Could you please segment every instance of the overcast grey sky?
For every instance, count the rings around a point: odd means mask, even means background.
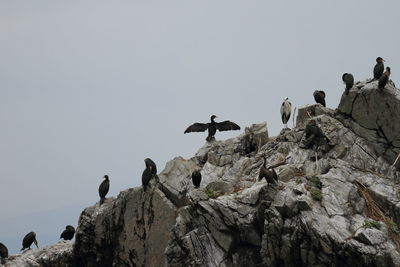
[[[312,94],[315,89],[326,90],[328,107],[336,108],[344,87],[340,78],[344,72],[352,72],[357,80],[371,77],[376,57],[381,56],[392,69],[392,79],[399,84],[400,57],[399,20],[400,1],[237,1],[233,0],[173,1],[33,1],[5,0],[0,2],[0,182],[1,223],[13,221],[13,230],[0,227],[0,235],[19,243],[25,233],[46,226],[47,235],[60,235],[60,225],[76,224],[81,209],[98,201],[98,187],[104,174],[109,174],[111,182],[109,196],[115,196],[122,190],[141,184],[141,175],[146,157],[152,158],[162,171],[166,162],[176,156],[190,157],[204,144],[206,134],[182,134],[186,127],[194,122],[207,122],[211,114],[234,121],[243,128],[253,123],[267,121],[270,135],[276,135],[282,127],[279,110],[283,98],[287,96],[295,107],[314,102]],[[45,219],[55,210],[76,211],[74,217],[68,220],[62,216],[49,218],[47,226]],[[32,225],[38,221],[28,219],[19,227],[13,218],[32,218],[43,213],[41,225]],[[225,139],[237,135],[241,132],[217,133],[216,139]],[[50,240],[41,240],[38,232],[39,243],[46,245]]]

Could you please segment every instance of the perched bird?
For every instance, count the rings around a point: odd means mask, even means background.
[[[324,106],[325,107],[326,107],[325,98],[325,92],[321,90],[320,91],[316,90],[315,90],[313,94],[314,98],[316,102],[317,103],[318,103]]]
[[[206,139],[209,142],[215,139],[215,135],[217,130],[221,131],[236,130],[240,130],[240,126],[235,123],[228,120],[221,122],[215,122],[214,119],[218,117],[212,114],[211,118],[211,122],[209,123],[195,123],[191,125],[186,129],[184,133],[197,132],[202,132],[206,130],[208,130],[208,135]]]
[[[391,72],[390,67],[386,67],[386,70],[379,79],[378,86],[378,88],[383,90],[383,89],[387,83],[388,83]]]
[[[102,205],[104,203],[105,199],[105,197],[107,194],[108,193],[110,184],[108,175],[104,175],[103,179],[104,178],[105,179],[100,185],[98,191],[99,191],[100,201],[100,205]]]
[[[382,75],[384,71],[384,63],[382,63],[386,60],[384,60],[380,57],[378,57],[377,59],[376,57],[376,62],[377,62],[373,70],[374,78],[373,80],[379,80]]]
[[[281,106],[280,111],[283,124],[285,124],[286,129],[287,127],[287,123],[290,117],[292,108],[291,104],[288,100],[288,98],[287,96],[284,100],[284,101]]]
[[[34,243],[38,249],[38,243],[36,239],[36,235],[35,232],[30,232],[23,238],[22,245],[23,246],[21,250],[22,251],[27,248],[31,249],[30,248],[31,244]]]
[[[65,240],[71,240],[74,236],[75,232],[75,228],[73,226],[69,225],[67,225],[65,230],[61,233],[60,238],[60,239],[63,238]]]
[[[147,188],[147,187],[150,182],[150,180],[156,177],[157,177],[157,168],[155,163],[149,158],[147,158],[143,161],[145,161],[145,169],[142,174],[142,185],[145,192]]]
[[[8,258],[8,250],[6,246],[4,244],[0,242],[0,258],[4,258],[2,259]]]
[[[310,120],[305,129],[305,138],[302,144],[303,147],[308,149],[312,149],[316,151],[326,152],[330,150],[329,140],[324,134],[320,128],[317,124],[315,120]]]
[[[200,186],[201,181],[202,177],[201,172],[199,170],[195,170],[192,174],[192,181],[195,188],[199,188]]]
[[[146,158],[145,160],[145,164],[147,168],[148,166],[151,170],[151,172],[153,175],[157,175],[157,168],[155,162],[149,158]]]
[[[352,87],[353,87],[354,83],[354,78],[352,74],[348,73],[344,73],[342,76],[342,79],[346,86],[346,90],[345,88],[346,95],[347,95]]]
[[[315,137],[320,138],[325,136],[321,130],[316,123],[316,121],[314,120],[310,120],[308,124],[306,126],[305,130],[306,138]]]
[[[267,168],[266,165],[266,160],[264,157],[264,161],[259,171],[259,175],[258,179],[261,180],[263,179],[261,178],[265,178],[268,183],[277,183],[278,179],[278,177],[274,169],[272,168]]]

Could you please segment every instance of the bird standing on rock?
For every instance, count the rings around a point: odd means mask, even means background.
[[[285,128],[289,128],[287,126],[287,123],[289,119],[291,114],[292,106],[290,102],[288,101],[288,97],[286,97],[283,102],[281,106],[280,110],[282,121],[285,126]]]
[[[259,175],[258,179],[261,180],[263,179],[261,178],[265,178],[268,183],[271,183],[276,184],[278,180],[278,177],[274,169],[272,168],[267,168],[266,165],[266,160],[264,157],[264,161],[259,171]]]
[[[317,103],[318,103],[324,106],[325,107],[326,107],[325,96],[325,92],[321,90],[320,91],[316,90],[315,90],[313,94],[314,98],[316,102]]]
[[[60,239],[63,238],[65,240],[71,240],[73,237],[75,233],[75,228],[73,226],[69,225],[67,225],[65,230],[61,233],[60,238]]]
[[[384,60],[380,57],[376,58],[376,64],[373,70],[374,78],[373,80],[379,80],[382,75],[384,71],[384,63],[382,63],[386,60]]]
[[[388,83],[391,72],[390,67],[386,67],[386,70],[379,79],[378,86],[379,89],[383,90],[383,89],[387,83]]]
[[[353,87],[354,83],[354,78],[352,74],[348,73],[344,73],[342,76],[342,79],[346,86],[345,92],[347,96],[349,92],[352,87]]]
[[[105,179],[100,185],[98,191],[99,191],[100,201],[100,205],[102,205],[104,203],[105,199],[105,197],[107,194],[108,193],[110,184],[108,175],[104,175],[103,179],[104,178]]]
[[[221,122],[215,122],[216,115],[212,115],[210,119],[211,119],[211,123],[195,123],[191,125],[186,129],[184,133],[197,132],[202,132],[206,130],[208,130],[208,135],[206,139],[206,141],[211,142],[209,141],[215,140],[215,135],[217,130],[221,131],[236,130],[240,130],[240,126],[235,123],[228,120]]]
[[[36,233],[34,232],[29,232],[23,239],[22,246],[23,246],[21,250],[22,251],[27,248],[31,249],[30,248],[31,244],[34,243],[38,249],[38,243],[36,239]]]
[[[201,172],[199,170],[195,170],[192,174],[192,181],[195,188],[199,188],[200,186],[201,181],[202,177]]]
[[[142,174],[142,185],[145,192],[147,188],[147,187],[150,182],[150,180],[157,177],[157,168],[155,163],[149,158],[147,158],[143,161],[145,161],[145,169]]]
[[[8,258],[8,250],[6,246],[2,243],[0,243],[0,258],[4,258],[2,259]]]

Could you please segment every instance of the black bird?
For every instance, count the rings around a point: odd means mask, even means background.
[[[8,250],[6,246],[2,243],[0,243],[0,258],[4,258],[2,259],[8,258]]]
[[[326,107],[325,98],[325,93],[326,92],[322,91],[315,90],[313,94],[314,98],[316,102],[317,103],[318,103],[324,106],[325,107]]]
[[[195,170],[192,174],[192,181],[195,188],[199,188],[200,186],[201,181],[202,177],[201,172],[199,170]]]
[[[318,138],[320,138],[325,137],[325,136],[321,130],[316,123],[316,121],[314,120],[310,120],[305,129],[306,138],[308,138],[312,136]]]
[[[146,167],[142,174],[142,184],[144,191],[146,191],[147,187],[150,182],[150,180],[157,177],[157,168],[155,163],[149,158],[147,158],[143,161],[145,161],[145,165]]]
[[[264,161],[259,171],[259,175],[258,179],[261,180],[263,179],[261,178],[265,178],[268,183],[277,183],[278,179],[278,177],[274,169],[272,168],[267,168],[266,165],[266,160],[264,157]]]
[[[378,86],[378,88],[383,90],[383,89],[387,83],[388,83],[391,72],[390,67],[386,67],[386,70],[379,79]]]
[[[36,235],[35,232],[30,232],[23,238],[22,245],[23,246],[21,250],[22,251],[27,248],[31,249],[30,248],[31,244],[34,243],[38,249],[38,243],[36,239]]]
[[[217,130],[221,131],[236,130],[240,130],[240,126],[235,123],[228,120],[221,122],[215,122],[214,119],[218,117],[212,114],[211,118],[211,122],[209,123],[195,123],[191,125],[186,129],[184,133],[197,132],[202,132],[208,129],[208,135],[206,139],[209,142],[215,139],[215,134]]]
[[[376,62],[377,62],[373,70],[374,78],[373,80],[379,80],[382,75],[384,71],[384,63],[382,63],[386,60],[384,60],[380,57],[378,57],[377,59],[376,57]]]
[[[147,168],[148,166],[151,170],[151,172],[153,175],[157,175],[157,168],[155,162],[149,158],[146,158],[145,160],[145,164]]]
[[[69,225],[67,225],[65,230],[61,233],[60,238],[60,239],[63,238],[65,240],[71,240],[74,236],[75,232],[75,228],[73,226]]]
[[[100,201],[100,205],[102,205],[104,203],[105,199],[105,197],[107,194],[108,193],[110,184],[108,175],[104,175],[105,180],[100,184],[98,191],[99,191]]]
[[[347,96],[349,92],[352,87],[353,87],[354,83],[354,78],[352,74],[348,73],[344,73],[342,76],[342,79],[346,86],[345,92]]]

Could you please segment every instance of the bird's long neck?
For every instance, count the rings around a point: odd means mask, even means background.
[[[211,123],[215,123],[214,118],[215,117],[211,117]]]

